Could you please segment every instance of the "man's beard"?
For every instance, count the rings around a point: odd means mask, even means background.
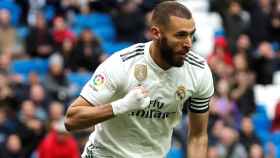
[[[176,67],[180,67],[184,64],[183,63],[176,61],[175,62],[174,55],[174,49],[172,49],[172,47],[168,45],[168,42],[166,37],[162,37],[162,39],[161,37],[159,41],[160,51],[161,55],[163,59],[168,65]]]

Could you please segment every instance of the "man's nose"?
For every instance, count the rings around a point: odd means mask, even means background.
[[[184,43],[184,47],[191,48],[192,46],[192,37],[187,37],[184,41],[183,45]]]

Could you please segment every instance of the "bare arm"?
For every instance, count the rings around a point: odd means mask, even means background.
[[[209,112],[201,113],[196,113],[190,112],[189,115],[189,124],[188,143],[188,150],[187,148],[189,158],[206,158],[207,156],[208,141],[207,128],[208,122]]]
[[[95,106],[91,104],[83,98],[82,97],[78,97],[69,107],[67,110],[65,120],[65,125],[66,129],[70,131],[87,128],[93,126],[98,123],[109,119],[113,117],[113,113],[112,106],[109,104],[104,105],[100,106]]]

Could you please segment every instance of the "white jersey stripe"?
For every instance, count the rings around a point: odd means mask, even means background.
[[[209,102],[202,104],[195,104],[191,103],[191,106],[196,107],[202,107],[210,105],[209,104]]]
[[[191,108],[197,110],[203,110],[209,107],[207,106],[199,107],[195,107],[191,105]]]

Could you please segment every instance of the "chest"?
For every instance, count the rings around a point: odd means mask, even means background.
[[[186,74],[182,71],[178,71],[160,72],[152,68],[148,65],[144,65],[138,66],[137,64],[129,71],[127,78],[127,82],[125,90],[127,93],[131,89],[137,86],[141,85],[145,87],[148,91],[151,99],[150,108],[154,109],[158,109],[166,111],[176,111],[181,108],[184,103],[193,93],[193,87],[192,80],[188,78]]]

